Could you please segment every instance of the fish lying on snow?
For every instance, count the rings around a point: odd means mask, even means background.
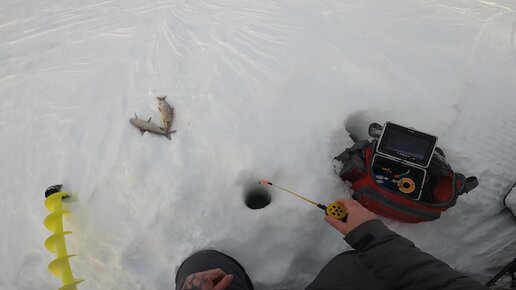
[[[130,123],[140,130],[140,131],[142,135],[146,132],[148,132],[165,136],[167,139],[171,140],[170,134],[176,132],[174,131],[168,131],[154,123],[150,121],[152,117],[147,120],[139,119],[135,113],[135,118],[130,118]]]
[[[170,106],[166,100],[166,96],[162,96],[164,97],[156,97],[159,101],[158,106],[159,111],[160,111],[163,124],[163,128],[167,131],[171,129],[172,124],[174,115],[174,108]]]

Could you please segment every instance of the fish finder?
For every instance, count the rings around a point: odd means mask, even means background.
[[[400,159],[420,167],[427,168],[430,163],[437,141],[437,137],[417,131],[413,129],[404,127],[393,123],[387,122],[378,143],[377,152]]]
[[[383,126],[383,130],[378,141],[372,164],[372,170],[378,184],[389,190],[403,194],[410,198],[420,200],[422,190],[426,181],[426,169],[430,164],[437,141],[437,137],[418,131],[389,122]]]

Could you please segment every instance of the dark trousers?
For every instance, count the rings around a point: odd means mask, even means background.
[[[340,254],[333,258],[320,272],[306,290],[344,290],[348,289],[359,290],[381,290],[385,288],[380,286],[376,279],[370,271],[360,263],[359,259],[354,251],[349,251]],[[253,285],[244,268],[234,259],[222,253],[212,250],[204,250],[194,254],[185,260],[180,267],[176,275],[176,290],[181,290],[185,280],[191,274],[217,268],[222,269],[225,273],[234,275],[234,279],[228,290],[254,290]]]
[[[245,270],[236,260],[229,256],[214,250],[203,250],[192,255],[185,260],[178,269],[175,280],[176,284],[176,290],[181,290],[186,278],[191,274],[219,268],[227,274],[232,274],[234,278],[228,290],[253,290],[254,288],[252,283]]]

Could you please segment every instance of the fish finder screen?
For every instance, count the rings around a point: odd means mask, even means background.
[[[414,163],[423,167],[427,167],[429,165],[437,139],[437,137],[430,135],[388,122],[387,122],[379,142],[377,150],[378,152],[397,158]]]
[[[415,136],[409,135],[399,131],[391,131],[386,141],[385,145],[387,149],[402,153],[420,160],[424,160],[426,155],[428,154],[429,149],[432,145],[426,140],[418,138]]]

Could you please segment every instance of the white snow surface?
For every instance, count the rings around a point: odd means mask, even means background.
[[[218,249],[239,259],[259,289],[285,288],[302,289],[333,256],[349,248],[338,233],[324,223],[321,211],[282,192],[274,191],[272,204],[261,210],[249,210],[243,203],[243,190],[262,177],[326,204],[352,192],[335,174],[330,160],[353,143],[345,128],[365,128],[369,121],[402,123],[436,135],[454,169],[468,176],[478,175],[481,186],[463,197],[437,221],[419,224],[406,224],[385,220],[389,227],[415,242],[419,247],[483,282],[516,254],[516,224],[503,208],[502,197],[516,179],[516,2],[509,0],[452,1],[448,0],[422,1],[167,1],[163,0],[15,1],[0,2],[0,101],[1,203],[0,289],[56,289],[61,284],[45,269],[54,256],[42,244],[50,234],[45,228],[44,188],[61,182],[75,197],[66,203],[72,214],[65,219],[65,228],[74,232],[67,240],[75,276],[86,279],[79,289],[174,289],[174,274],[181,261],[195,251],[205,248]],[[160,122],[156,96],[165,95],[176,112],[172,142],[160,136],[139,133],[127,120],[134,114]]]

